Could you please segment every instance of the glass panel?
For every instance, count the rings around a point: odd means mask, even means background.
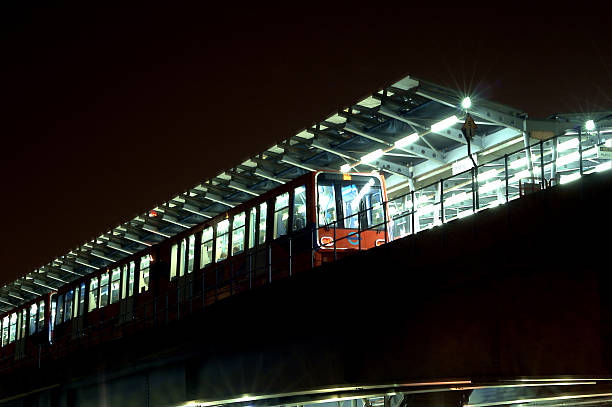
[[[529,162],[527,156],[527,149],[523,149],[515,153],[508,155],[508,200],[513,200],[523,195],[531,193],[541,189],[540,183],[541,171],[539,166],[540,160],[539,151],[539,147],[534,147],[532,153],[537,153],[537,155],[531,154],[532,166],[532,170],[529,169]]]
[[[60,324],[63,320],[64,308],[64,295],[62,294],[58,296],[57,304],[56,317],[56,325]]]
[[[171,248],[170,270],[170,279],[172,279],[176,277],[177,273],[177,267],[178,249],[178,245],[174,243]]]
[[[333,185],[318,185],[318,217],[319,225],[322,226],[327,225],[336,221],[337,220],[336,213],[336,208],[335,191]]]
[[[255,232],[256,226],[257,208],[253,208],[250,210],[249,217],[249,221],[248,226],[249,230],[248,235],[248,248],[250,249],[254,247],[255,245]]]
[[[506,190],[505,189],[505,177],[504,158],[502,157],[478,168],[478,189],[479,209],[494,207],[505,203]]]
[[[73,312],[73,318],[77,316],[79,311],[79,305],[80,289],[78,285],[75,289],[74,301]]]
[[[135,262],[131,261],[129,265],[129,279],[128,292],[128,296],[132,296],[134,293],[135,273]]]
[[[259,214],[259,225],[258,244],[262,244],[265,243],[266,239],[266,234],[267,212],[267,203],[265,202],[261,204],[260,203]]]
[[[416,210],[415,217],[415,233],[425,229],[431,228],[439,223],[440,208],[439,201],[439,184],[434,184],[415,191]]]
[[[305,185],[303,185],[294,189],[293,212],[292,230],[294,231],[302,229],[306,227],[306,189]]]
[[[21,319],[20,334],[20,338],[25,338],[26,334],[27,312],[26,308],[21,311]]]
[[[10,317],[9,341],[9,343],[10,343],[14,342],[16,338],[17,328],[17,314],[13,313]]]
[[[117,302],[119,299],[119,292],[120,286],[121,272],[119,268],[117,268],[112,271],[111,280],[111,291],[110,302],[111,304]]]
[[[99,286],[98,277],[93,277],[90,282],[89,291],[89,297],[88,312],[90,312],[98,307],[98,288]]]
[[[444,181],[443,190],[444,194],[444,220],[445,222],[465,216],[473,213],[472,173],[470,169],[455,175]]]
[[[289,203],[289,193],[287,192],[276,197],[275,203],[274,224],[273,235],[275,239],[281,236],[286,235],[288,231]]]
[[[215,261],[225,260],[228,256],[229,230],[229,220],[225,219],[217,224],[217,228],[216,249]]]
[[[3,318],[2,325],[2,346],[4,346],[8,344],[9,334],[9,318],[10,317],[6,316]]]
[[[232,235],[232,255],[240,253],[244,250],[244,240],[245,218],[245,212],[239,214],[234,217],[232,226],[233,230]]]
[[[38,312],[38,308],[37,304],[33,304],[30,306],[29,313],[29,334],[32,335],[37,332],[37,324]]]
[[[44,300],[39,302],[38,311],[38,331],[42,331],[44,329],[45,321],[45,304]]]
[[[200,268],[202,268],[209,264],[213,262],[213,231],[212,227],[207,227],[209,228],[204,229],[202,233],[201,255],[200,264]]]
[[[146,255],[141,257],[140,263],[139,286],[139,293],[146,292],[149,288],[149,277],[150,259],[150,255]]]
[[[80,287],[79,298],[79,315],[83,315],[85,311],[85,297],[86,285],[85,283],[81,283]]]
[[[181,241],[179,255],[179,276],[183,276],[185,272],[186,251],[186,241],[187,240],[183,239]]]
[[[191,235],[188,239],[187,266],[187,272],[189,273],[193,272],[194,268],[195,254],[195,235]]]
[[[100,282],[100,308],[104,307],[108,305],[109,295],[109,274],[110,273],[106,272],[105,273],[101,275]]]
[[[122,268],[122,275],[121,294],[121,298],[124,299],[126,298],[127,294],[126,288],[127,282],[127,270],[128,266],[126,263]]]
[[[390,231],[392,240],[401,238],[412,233],[411,225],[412,213],[412,194],[406,194],[389,201],[389,214],[391,221],[391,226]]]
[[[72,315],[72,305],[74,294],[74,290],[69,290],[65,295],[65,304],[64,317],[64,321],[67,321],[71,319]]]

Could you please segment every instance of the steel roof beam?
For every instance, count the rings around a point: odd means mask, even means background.
[[[229,182],[228,187],[232,188],[239,191],[243,192],[256,197],[260,195],[260,193],[257,193],[251,190],[246,186],[237,182],[233,180]]]
[[[276,182],[280,184],[284,184],[287,182],[275,176],[273,173],[259,167],[257,167],[254,172],[254,174],[262,178]]]
[[[130,250],[129,250],[125,248],[121,245],[115,242],[109,241],[107,244],[107,246],[113,249],[124,253],[130,255],[131,255],[137,252]]]

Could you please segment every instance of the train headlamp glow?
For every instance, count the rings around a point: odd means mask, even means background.
[[[462,108],[467,110],[468,109],[472,106],[472,103],[470,97],[468,96],[463,99],[461,103]]]
[[[595,129],[595,124],[593,120],[590,119],[585,122],[585,126],[586,130],[591,131]]]
[[[439,122],[435,123],[431,126],[431,131],[434,132],[439,132],[446,129],[454,124],[458,121],[457,117],[454,115],[452,116],[447,118]]]

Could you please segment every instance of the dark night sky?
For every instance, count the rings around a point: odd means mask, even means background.
[[[0,271],[0,284],[4,284],[151,207],[287,137],[327,115],[408,74],[462,90],[473,91],[489,99],[524,110],[534,117],[569,111],[587,112],[612,108],[612,9],[565,10],[520,8],[514,9],[413,8],[407,6],[383,9],[311,3],[301,9],[214,7],[164,9],[160,7],[124,8],[116,6],[96,10],[64,5],[44,8],[3,8],[0,12],[2,62],[1,107],[1,158],[3,234],[0,249],[3,265]]]

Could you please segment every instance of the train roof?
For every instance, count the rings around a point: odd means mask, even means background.
[[[461,103],[467,95],[414,77],[407,76],[387,86],[307,127],[245,161],[174,196],[149,210],[52,260],[20,278],[0,288],[0,313],[27,303],[37,297],[158,243],[302,175],[307,172],[321,170],[337,170],[348,165],[354,170],[364,172],[375,170],[384,173],[389,191],[405,189],[409,179],[423,184],[435,181],[435,177],[449,170],[453,164],[467,157],[466,142],[460,130],[467,114]],[[510,107],[472,96],[472,105],[468,110],[477,127],[471,150],[478,156],[523,141],[523,132],[536,139],[547,138],[583,127],[586,119],[594,119],[600,129],[612,127],[612,112],[598,112],[594,118],[580,113],[557,114],[545,119],[531,119],[526,113]],[[413,135],[412,143],[403,142]],[[446,126],[438,125],[445,120]]]

